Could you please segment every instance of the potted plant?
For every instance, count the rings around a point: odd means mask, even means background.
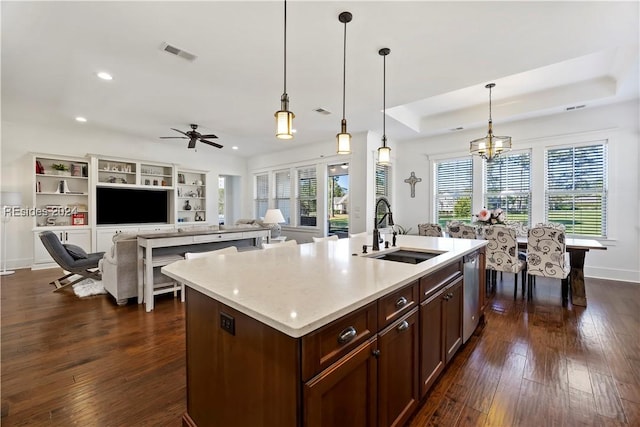
[[[58,164],[55,163],[51,165],[57,175],[69,175],[69,167],[66,165],[62,163],[58,163]]]

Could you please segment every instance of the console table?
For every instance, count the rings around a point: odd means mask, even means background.
[[[166,265],[177,260],[178,258],[165,256],[155,259],[153,255],[154,249],[176,247],[176,255],[185,253],[183,246],[197,245],[252,239],[252,246],[260,247],[262,238],[268,238],[271,230],[264,228],[250,228],[252,229],[211,231],[195,231],[160,233],[142,234],[137,236],[137,264],[138,304],[145,303],[145,308],[148,313],[154,309],[154,287],[153,268]]]

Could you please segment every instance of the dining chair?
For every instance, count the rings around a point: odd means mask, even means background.
[[[321,237],[312,236],[313,242],[332,241],[340,240],[338,239],[340,238],[336,235],[329,235],[331,236]]]
[[[198,252],[186,252],[184,255],[186,260],[201,258],[212,257],[227,254],[238,253],[236,246],[231,246],[221,249],[208,251]],[[181,283],[181,302],[185,302],[185,287],[184,283]]]
[[[538,276],[561,279],[561,292],[563,305],[567,305],[569,288],[570,261],[569,254],[566,250],[565,233],[562,229],[552,226],[543,226],[537,225],[529,230],[527,242],[527,256],[528,274],[530,278]],[[528,298],[532,299],[532,290],[529,286],[529,291]]]
[[[435,223],[425,223],[423,224],[418,224],[418,233],[420,236],[443,237],[443,232],[442,228],[439,224]]]
[[[488,242],[486,248],[486,269],[492,272],[492,284],[494,287],[497,280],[496,272],[501,272],[514,273],[514,300],[517,296],[518,282],[518,273],[522,274],[522,295],[523,299],[525,295],[527,263],[518,257],[518,245],[516,232],[514,228],[504,225],[491,225],[484,228],[484,237]]]
[[[515,229],[517,238],[518,237],[527,237],[528,235],[528,227],[523,223],[519,221],[508,220],[504,220],[504,225],[506,225]]]
[[[272,249],[288,247],[294,246],[298,245],[296,240],[289,240],[279,243],[264,243],[262,244],[262,248],[267,250]]]
[[[477,232],[474,226],[455,221],[451,221],[447,226],[448,233],[450,237],[455,238],[476,239]]]
[[[566,227],[564,224],[551,222],[546,222],[548,223],[538,223],[537,222],[536,227],[548,227],[557,229],[563,231],[563,232],[566,231]]]

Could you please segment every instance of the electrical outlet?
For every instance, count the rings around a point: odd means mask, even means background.
[[[232,335],[235,335],[235,319],[231,316],[227,314],[221,312],[220,317],[220,327]]]

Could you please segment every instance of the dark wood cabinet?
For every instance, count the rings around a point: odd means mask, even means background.
[[[422,303],[420,309],[420,365],[421,397],[425,395],[462,344],[462,310],[463,298],[462,291],[463,277],[454,275],[455,279]]]
[[[436,379],[443,370],[445,365],[444,338],[444,333],[443,322],[444,324],[442,297],[444,292],[442,291],[435,294],[421,304],[419,317],[420,321],[420,377],[421,387],[420,394],[422,398],[434,383]]]
[[[378,368],[378,427],[402,426],[412,414],[416,407],[420,398],[419,393],[419,373],[418,369],[419,343],[420,339],[418,317],[418,310],[416,306],[412,311],[379,333],[378,338],[379,355]]]
[[[377,339],[373,338],[360,346],[321,373],[316,377],[304,384],[303,413],[303,425],[307,427],[332,427],[341,425],[359,427],[375,427],[377,423],[377,375],[378,369],[377,356]]]
[[[444,332],[444,339],[445,361],[447,364],[462,345],[462,321],[463,299],[462,290],[463,280],[461,277],[457,279],[443,291],[442,302],[443,300]]]

